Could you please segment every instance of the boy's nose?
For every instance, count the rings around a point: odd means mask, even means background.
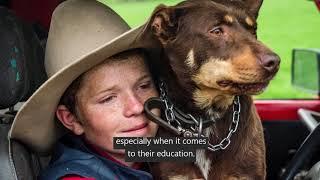
[[[141,99],[141,98],[138,97],[132,94],[133,95],[128,95],[128,96],[125,101],[126,101],[125,104],[124,114],[127,118],[128,117],[135,115],[138,115],[142,113],[144,109],[143,104],[144,103]]]

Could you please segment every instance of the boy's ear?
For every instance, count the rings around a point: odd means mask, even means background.
[[[61,123],[68,129],[72,131],[73,133],[77,135],[81,135],[84,133],[84,129],[82,124],[79,120],[76,115],[70,112],[68,108],[64,105],[58,105],[56,112],[56,116]]]
[[[181,9],[170,7],[163,5],[159,5],[154,11],[151,16],[151,20],[149,21],[151,30],[154,36],[164,45],[169,41],[176,38],[174,37],[176,37],[179,24],[179,20],[181,13]]]

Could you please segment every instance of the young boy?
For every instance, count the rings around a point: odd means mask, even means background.
[[[143,105],[147,99],[158,95],[149,71],[145,63],[146,58],[144,53],[134,41],[142,29],[138,28],[130,31],[128,25],[113,11],[101,3],[93,0],[68,0],[57,7],[53,14],[46,49],[45,65],[49,78],[32,96],[19,111],[15,119],[9,136],[19,140],[36,152],[47,153],[53,150],[51,163],[41,175],[40,179],[133,179],[152,179],[151,173],[141,170],[141,164],[124,161],[124,150],[113,150],[113,137],[150,137],[155,136],[158,126],[145,117]]]

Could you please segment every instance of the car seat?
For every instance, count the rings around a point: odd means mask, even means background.
[[[21,143],[12,139],[8,139],[8,133],[17,110],[17,104],[26,101],[32,94],[47,78],[44,67],[44,48],[40,45],[40,41],[38,38],[31,25],[25,23],[17,17],[11,11],[4,7],[0,7],[0,180],[30,180],[35,179],[40,170],[47,164],[49,157],[42,157],[30,151]]]

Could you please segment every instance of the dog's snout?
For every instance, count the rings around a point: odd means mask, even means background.
[[[279,56],[275,54],[267,54],[260,56],[260,60],[261,64],[263,67],[265,69],[270,72],[272,72],[277,69],[278,65],[279,67],[280,60]]]

